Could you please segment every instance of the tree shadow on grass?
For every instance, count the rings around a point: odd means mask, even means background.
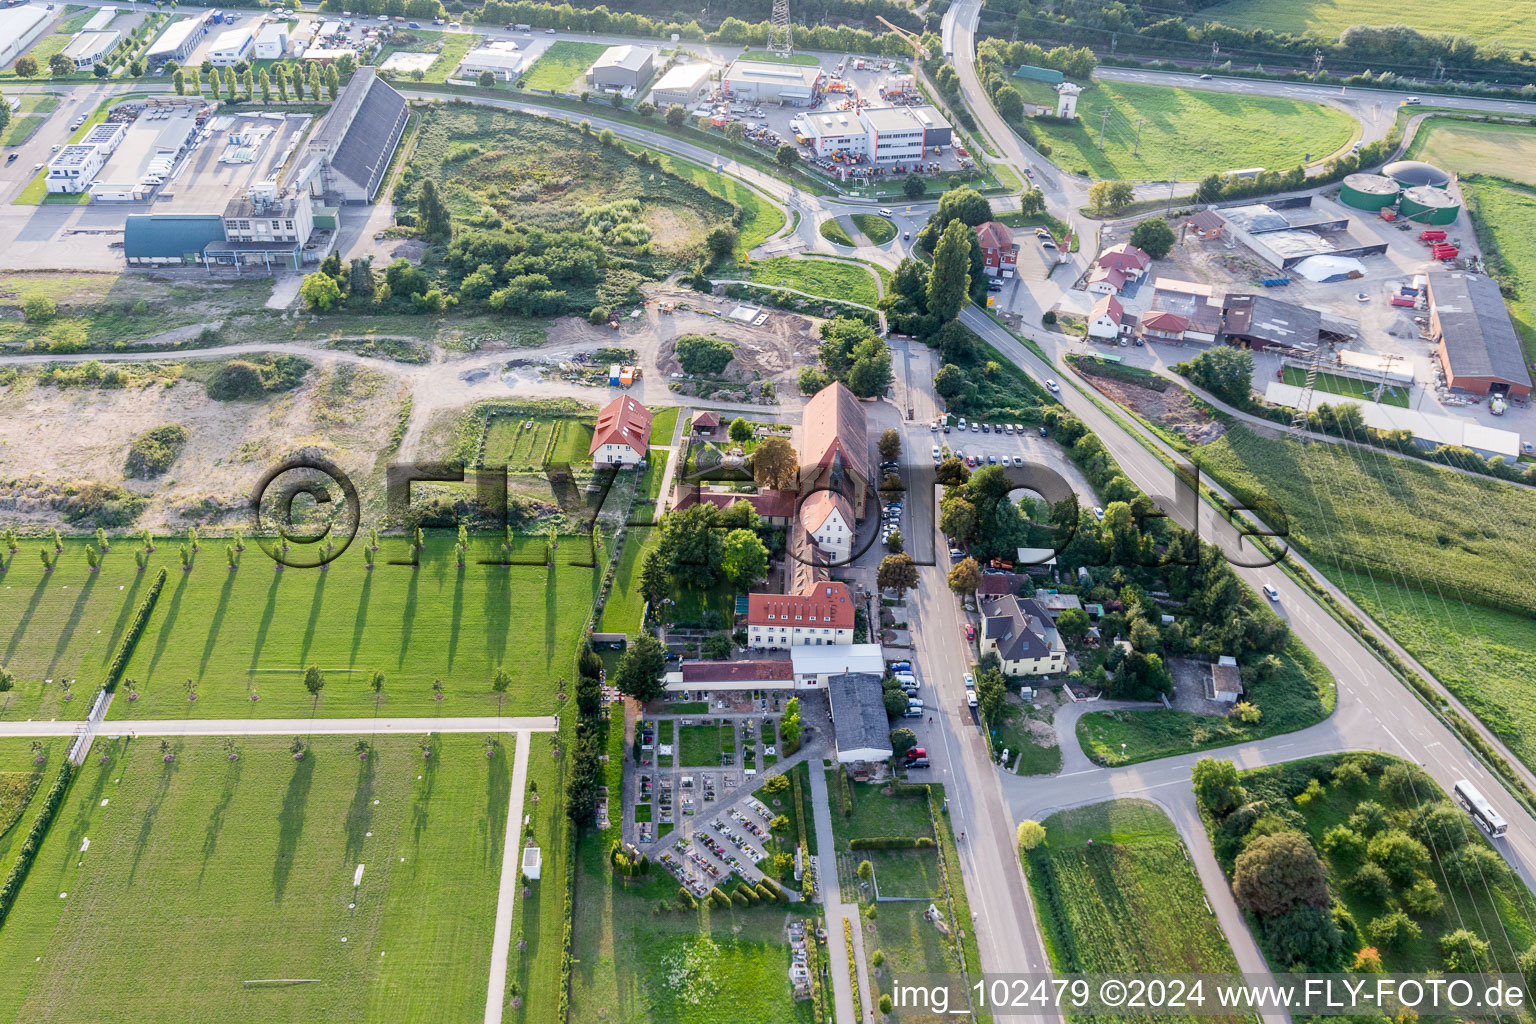
[[[483,596],[482,620],[485,649],[492,665],[503,664],[506,657],[506,639],[512,627],[510,606],[512,598],[511,591],[510,571],[489,566]]]
[[[172,598],[164,613],[155,646],[144,674],[147,679],[152,676],[155,668],[164,653],[170,638],[176,627],[179,608],[187,587],[189,572],[182,572],[181,578],[176,585]]]
[[[34,589],[26,610],[16,621],[16,627],[6,647],[3,663],[9,664],[14,658],[16,651],[31,622],[36,621],[33,616],[45,593],[49,582],[49,574],[43,573]]]
[[[362,638],[365,632],[369,606],[373,573],[365,571],[358,599],[357,611],[354,620],[354,629],[349,660],[349,665],[356,665]]]
[[[125,629],[138,606],[138,593],[148,572],[147,570],[134,572],[131,584],[126,586],[117,617],[113,625],[108,643],[103,648],[102,655],[103,659],[102,668],[106,666],[120,643]]]
[[[296,762],[278,817],[278,840],[273,869],[273,899],[275,903],[281,903],[293,866],[293,861],[304,826],[307,801],[312,784],[316,756],[313,750],[306,750],[303,760]]]
[[[201,681],[215,648],[223,619],[226,613],[235,580],[236,572],[230,571],[226,573],[226,579],[221,589],[219,601],[209,623],[208,632],[198,670],[197,679]]]
[[[325,594],[328,572],[315,571],[319,578],[316,582],[312,593],[311,606],[302,641],[298,662],[301,666],[306,664],[311,647],[317,632],[317,627]]]
[[[75,601],[59,632],[53,655],[44,674],[50,677],[55,676],[59,661],[66,652],[80,621],[82,615],[99,578],[99,573],[89,573],[83,585],[78,588]]]
[[[486,832],[484,844],[484,863],[488,866],[499,864],[505,839],[511,789],[511,767],[507,749],[504,744],[498,744],[494,749],[494,756],[487,759],[488,769],[486,784]]]
[[[178,764],[176,760],[160,762],[160,771],[153,796],[145,809],[138,834],[135,840],[129,873],[124,888],[131,887],[141,860],[148,847],[158,817],[158,813],[173,780]],[[170,754],[174,757],[179,756],[184,746],[183,741],[177,740],[171,747]],[[154,756],[152,752],[144,756]]]
[[[266,602],[253,644],[249,671],[254,672],[259,664],[266,637],[275,613],[278,592],[283,572],[280,567],[273,572],[273,577],[268,589]]]
[[[437,764],[441,756],[441,743],[438,734],[432,734],[426,745],[432,752],[432,757],[426,758],[422,773],[422,778],[417,787],[416,797],[412,810],[413,849],[419,853],[422,838],[429,824],[429,809],[436,779]]]
[[[351,864],[359,861],[362,855],[365,836],[371,824],[375,774],[375,760],[378,754],[371,750],[368,757],[361,761],[353,798],[349,808],[345,824],[346,840],[343,857],[345,863]]]
[[[402,606],[401,638],[396,668],[403,667],[410,648],[415,622],[418,596],[420,569],[410,569],[405,600]]]
[[[77,853],[90,828],[88,821],[92,808],[98,807],[109,777],[119,778],[127,774],[126,755],[128,748],[128,740],[120,740],[110,745],[111,754],[121,767],[105,766],[96,772],[89,792],[70,790],[76,801],[76,807],[70,832],[70,837],[59,853],[65,861],[79,858]],[[39,791],[32,799],[42,799],[42,795],[51,783],[46,776],[39,784]],[[101,740],[92,749],[101,748]]]
[[[231,803],[240,779],[243,761],[238,759],[228,763],[223,788],[218,802],[212,810],[205,832],[201,863],[198,877],[201,882],[208,861],[215,852],[219,833],[222,829],[226,812]]]

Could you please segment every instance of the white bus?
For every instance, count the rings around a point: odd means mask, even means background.
[[[1478,824],[1488,835],[1495,837],[1503,835],[1507,829],[1507,823],[1471,783],[1465,779],[1454,784],[1454,791],[1457,801],[1465,808]]]

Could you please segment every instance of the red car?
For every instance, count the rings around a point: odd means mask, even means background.
[[[975,636],[975,628],[973,624],[967,623],[964,627],[964,632],[967,640],[974,640]]]

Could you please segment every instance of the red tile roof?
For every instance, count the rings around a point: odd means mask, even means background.
[[[629,395],[622,395],[600,410],[588,454],[594,454],[605,444],[625,444],[643,456],[647,451],[653,415],[646,407]]]
[[[1107,313],[1116,324],[1120,323],[1123,316],[1123,307],[1115,296],[1111,295],[1102,298],[1093,308],[1091,315],[1091,320],[1096,320]]]
[[[1146,252],[1135,246],[1128,243],[1120,243],[1107,249],[1097,258],[1098,265],[1105,267],[1114,267],[1123,271],[1129,268],[1144,270],[1151,265],[1151,257]]]
[[[1189,320],[1183,316],[1174,313],[1163,311],[1152,311],[1141,318],[1141,326],[1145,328],[1166,333],[1181,333],[1187,330],[1189,326]]]
[[[692,425],[693,429],[707,428],[711,429],[718,428],[721,423],[721,417],[717,412],[711,411],[704,411],[695,415],[692,420]]]
[[[984,597],[995,597],[1019,593],[1019,584],[1025,578],[1012,574],[989,574],[983,576],[981,583],[978,588],[978,594]]]
[[[810,585],[804,594],[788,595],[765,593],[749,593],[748,625],[798,625],[804,627],[814,626],[850,629],[854,626],[855,606],[846,584],[837,581]]]
[[[683,662],[680,667],[682,682],[686,684],[763,681],[789,681],[793,679],[793,663],[786,659],[769,660],[765,659],[728,662]]]
[[[976,226],[977,239],[982,249],[999,250],[1012,248],[1014,244],[1012,229],[999,222],[989,221]]]
[[[823,525],[835,510],[842,516],[844,524],[851,529],[855,521],[851,506],[842,496],[831,491],[822,490],[812,493],[801,505],[801,520],[807,530],[813,533]]]
[[[802,467],[817,466],[828,467],[839,454],[845,467],[866,481],[871,480],[865,410],[856,397],[841,382],[834,382],[807,401],[803,409],[801,435],[800,462]]]
[[[1127,276],[1119,268],[1098,266],[1090,273],[1089,280],[1090,284],[1106,279],[1118,292],[1124,285]]]

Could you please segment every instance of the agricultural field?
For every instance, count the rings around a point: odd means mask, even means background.
[[[1240,495],[1271,497],[1286,514],[1291,543],[1367,611],[1382,613],[1392,634],[1427,666],[1529,765],[1536,761],[1536,702],[1530,699],[1521,652],[1529,650],[1529,619],[1536,607],[1536,557],[1527,540],[1536,530],[1536,493],[1487,478],[1454,473],[1425,462],[1347,445],[1300,445],[1259,435],[1238,425],[1199,450],[1201,466]]]
[[[1033,128],[1055,148],[1052,160],[1065,169],[1103,179],[1160,180],[1191,180],[1215,173],[1253,167],[1284,170],[1301,162],[1308,154],[1316,161],[1348,146],[1359,134],[1358,124],[1346,113],[1325,105],[1289,99],[1122,83],[1096,82],[1085,87],[1079,99],[1078,120],[1070,126],[1034,121]],[[1102,152],[1098,149],[1099,129],[1105,107],[1110,111]],[[1135,156],[1138,120],[1142,120],[1139,154]]]
[[[1251,830],[1241,812],[1227,818],[1204,809],[1216,856],[1230,877],[1239,853],[1257,836],[1294,830],[1309,840],[1324,864],[1330,897],[1348,911],[1358,934],[1345,934],[1339,960],[1347,967],[1360,947],[1375,947],[1386,972],[1418,973],[1450,969],[1440,939],[1453,931],[1466,928],[1487,943],[1465,971],[1516,971],[1516,957],[1536,940],[1536,901],[1467,815],[1416,766],[1378,753],[1324,756],[1239,774],[1244,799],[1266,807],[1267,827]],[[1287,969],[1273,949],[1261,918],[1254,932],[1276,970]],[[1343,969],[1315,963],[1314,968]]]
[[[0,1020],[33,1022],[134,1019],[443,1021],[477,1018],[484,1005],[514,750],[510,735],[486,758],[483,736],[380,737],[361,761],[353,737],[315,737],[296,761],[285,738],[178,738],[165,755],[156,741],[101,740],[72,785],[0,937],[0,955],[10,967],[0,979]],[[316,979],[315,983],[250,984],[268,979]]]
[[[1200,11],[1200,19],[1248,29],[1267,29],[1277,32],[1332,40],[1352,25],[1406,25],[1426,33],[1464,35],[1483,46],[1508,48],[1515,51],[1536,47],[1536,12],[1526,7],[1481,0],[1450,6],[1431,0],[1228,0]]]
[[[1449,171],[1464,175],[1484,175],[1536,187],[1536,130],[1523,126],[1466,121],[1444,117],[1430,117],[1422,121],[1406,154],[1406,158],[1423,160]],[[1536,18],[1532,18],[1533,31],[1536,31]]]
[[[880,245],[893,239],[897,233],[895,225],[889,220],[876,214],[859,213],[851,215],[851,219],[857,228],[869,239],[872,244]]]
[[[133,566],[134,541],[120,537],[96,574],[88,573],[80,541],[69,540],[56,568],[45,576],[40,561],[16,558],[0,587],[0,622],[22,624],[6,627],[4,659],[19,678],[5,711],[9,717],[83,717],[120,636],[160,566],[168,568],[169,578],[124,674],[135,686],[113,702],[113,718],[341,717],[387,715],[550,714],[557,708],[557,679],[570,675],[570,660],[597,582],[594,570],[569,563],[591,553],[580,541],[562,544],[554,569],[544,567],[544,538],[523,538],[514,556],[528,565],[479,565],[477,559],[499,559],[498,539],[474,537],[466,569],[455,568],[452,533],[430,530],[419,570],[387,562],[410,559],[406,540],[386,537],[372,573],[363,562],[364,535],[326,570],[272,568],[274,564],[253,541],[240,556],[238,572],[227,569],[223,538],[205,537],[187,573],[179,565],[179,539],[159,540],[143,574]],[[326,672],[326,687],[314,701],[301,683],[309,664]],[[490,689],[490,676],[501,665],[514,679],[502,702]],[[365,681],[375,668],[387,675],[378,702]],[[432,683],[441,679],[443,699],[435,699]],[[63,680],[74,679],[72,701]]]
[[[495,415],[488,421],[481,465],[505,464],[509,472],[537,472],[549,465],[590,463],[589,453],[595,418]]]
[[[754,283],[792,288],[816,296],[874,306],[878,300],[877,287],[872,272],[860,265],[825,259],[784,256],[755,261],[751,265],[751,279]]]
[[[1379,397],[1376,392],[1376,385],[1353,378],[1319,371],[1315,378],[1314,386],[1319,391],[1405,409],[1409,407],[1408,389],[1391,386],[1382,387]],[[1282,382],[1295,386],[1305,386],[1306,371],[1298,367],[1288,366],[1283,369]],[[1320,397],[1317,401],[1327,401]]]
[[[551,44],[521,76],[522,85],[524,89],[557,92],[581,91],[578,81],[590,65],[606,51],[607,45],[600,43],[585,43],[566,40],[560,40]]]
[[[1536,191],[1490,178],[1462,178],[1461,187],[1469,207],[1490,272],[1511,292],[1506,305],[1520,335],[1527,360],[1536,360]]]
[[[1302,729],[1323,720],[1334,708],[1337,694],[1331,674],[1303,643],[1292,637],[1281,660],[1281,667],[1269,679],[1253,681],[1242,698],[1256,706],[1263,717],[1252,725],[1230,716],[1213,716],[1168,709],[1091,712],[1078,719],[1077,738],[1084,752],[1100,764],[1121,765],[1235,744]]]
[[[1152,972],[1163,974],[1237,971],[1236,960],[1223,933],[1206,906],[1203,891],[1173,824],[1155,805],[1139,800],[1118,800],[1057,813],[1044,820],[1045,840],[1022,856],[1048,954],[1057,972]],[[1238,1022],[1242,1017],[1218,1018]]]
[[[423,74],[421,81],[441,83],[454,71],[479,37],[467,32],[441,32],[414,29],[393,37],[371,61],[381,67],[391,55],[397,52],[431,52],[439,55]],[[417,81],[415,74],[404,76],[408,81]]]

